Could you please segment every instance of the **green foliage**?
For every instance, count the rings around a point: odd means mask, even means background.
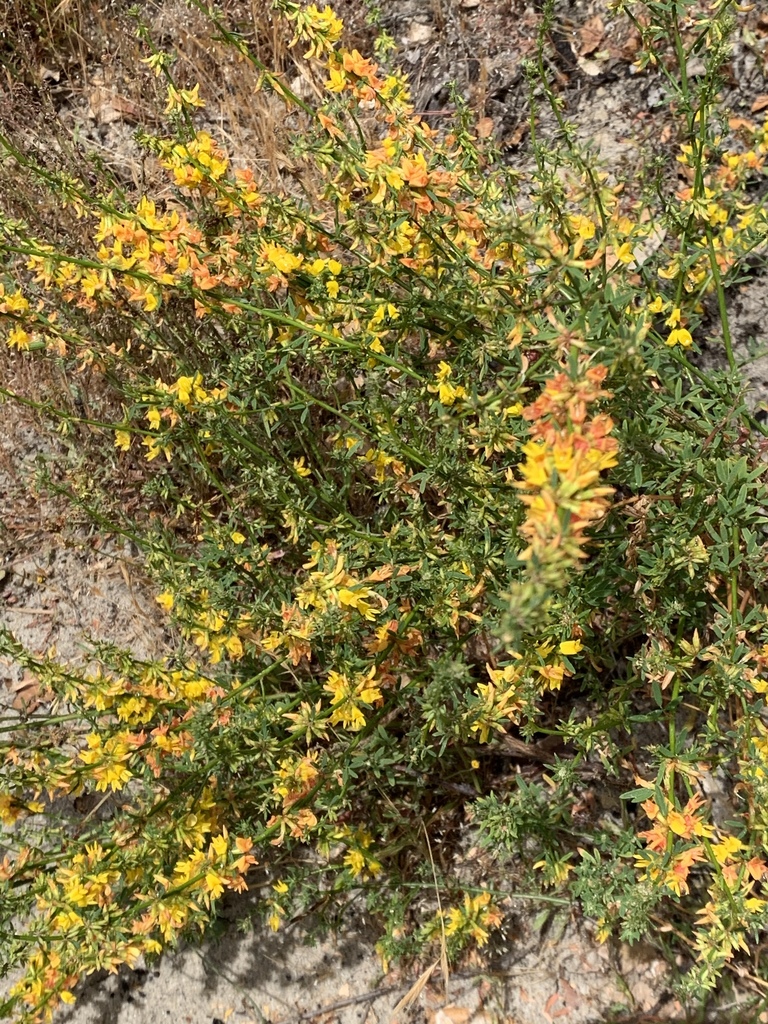
[[[554,798],[550,789],[538,783],[528,783],[519,775],[515,780],[515,789],[502,800],[494,792],[475,801],[472,807],[479,823],[481,840],[484,845],[492,849],[501,847],[505,852],[523,854],[532,847],[537,852],[541,850],[556,851],[562,843],[563,833],[569,830],[569,805],[572,801],[561,802]]]

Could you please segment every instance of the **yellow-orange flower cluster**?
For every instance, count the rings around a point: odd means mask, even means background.
[[[605,514],[612,488],[599,483],[601,472],[617,464],[618,442],[610,436],[614,424],[609,416],[601,414],[590,417],[587,410],[592,403],[611,395],[600,387],[608,372],[604,365],[594,365],[574,379],[561,372],[547,383],[540,397],[523,411],[524,418],[531,422],[531,437],[523,450],[527,460],[518,469],[523,479],[515,483],[523,492],[521,499],[529,510],[521,532],[529,544],[521,557],[543,571],[544,578],[555,580],[561,569],[576,564],[584,555],[585,531]]]

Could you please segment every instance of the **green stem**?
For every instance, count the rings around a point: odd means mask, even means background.
[[[707,223],[705,230],[708,246],[709,257],[712,274],[716,289],[720,319],[723,333],[723,341],[730,370],[734,371],[736,367],[736,360],[734,354],[724,287],[717,258],[711,226]]]

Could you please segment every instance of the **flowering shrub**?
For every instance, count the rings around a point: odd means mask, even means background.
[[[165,661],[144,662],[102,644],[88,672],[31,654],[6,633],[1,646],[41,682],[46,709],[3,722],[0,804],[6,853],[0,871],[4,963],[26,967],[4,1008],[22,1021],[46,1020],[83,975],[154,955],[209,920],[226,891],[257,887],[265,921],[275,930],[302,906],[320,910],[361,890],[382,923],[384,960],[445,940],[452,955],[501,926],[502,890],[440,877],[446,895],[435,913],[422,824],[436,836],[453,832],[470,792],[480,835],[515,854],[519,870],[580,897],[600,936],[642,937],[659,917],[672,919],[695,959],[682,987],[707,989],[768,924],[764,885],[768,621],[765,610],[764,429],[747,406],[729,331],[724,291],[765,239],[768,217],[747,189],[764,171],[768,126],[747,128],[743,143],[726,149],[711,106],[727,14],[628,4],[654,60],[662,27],[677,47],[682,189],[652,201],[610,179],[579,150],[553,96],[559,141],[534,143],[537,168],[525,177],[506,168],[460,106],[450,130],[438,133],[413,111],[405,78],[344,47],[341,21],[328,9],[275,0],[320,99],[308,104],[251,52],[244,36],[209,12],[225,42],[260,71],[259,86],[282,101],[302,171],[300,198],[238,166],[211,133],[194,127],[206,97],[172,78],[172,54],[148,52],[147,72],[166,76],[170,135],[140,135],[168,177],[161,196],[104,187],[41,167],[11,138],[0,139],[16,174],[73,214],[71,245],[45,223],[2,216],[0,243],[11,259],[0,282],[2,337],[20,360],[52,359],[99,383],[88,419],[50,406],[106,468],[71,483],[70,499],[139,543],[182,643]],[[518,755],[551,762],[534,780],[499,795],[497,753],[513,734]],[[694,358],[717,303],[725,369],[705,372]],[[732,818],[715,821],[702,794],[715,769],[732,781]],[[130,520],[113,490],[127,470],[142,489],[143,513]],[[592,794],[596,776],[623,791],[620,815],[602,813]],[[710,70],[694,91],[685,74],[686,59],[707,41]],[[96,793],[107,799],[101,814],[80,817],[66,798]]]

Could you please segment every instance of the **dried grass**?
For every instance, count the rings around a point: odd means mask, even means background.
[[[162,120],[166,99],[164,82],[147,72],[138,62],[145,53],[136,35],[136,23],[128,14],[129,0],[5,0],[5,17],[0,17],[6,24],[5,45],[0,56],[10,86],[26,90],[24,109],[34,113],[26,128],[48,139],[52,136],[50,123],[43,128],[41,113],[60,115],[61,126],[56,134],[71,136],[88,117],[102,123],[121,120],[156,131]],[[237,163],[252,166],[269,185],[289,184],[294,168],[289,153],[284,105],[267,92],[257,92],[258,70],[216,38],[216,31],[204,16],[180,0],[152,0],[143,7],[143,18],[156,45],[177,56],[173,72],[182,87],[198,82],[208,105],[198,121],[218,134]],[[298,73],[288,47],[289,33],[264,0],[227,0],[220,6],[226,19],[244,35],[255,55],[268,66],[294,79]],[[126,154],[122,149],[115,161],[126,179],[138,188],[147,168],[126,167]],[[111,163],[109,131],[103,146],[89,138],[86,146]]]

